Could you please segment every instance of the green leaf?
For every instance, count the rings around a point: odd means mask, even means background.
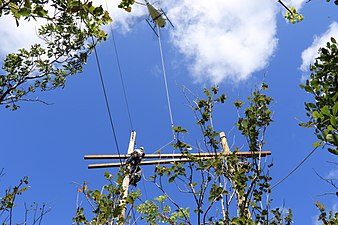
[[[237,100],[234,102],[234,106],[237,108],[241,108],[244,103],[245,102],[239,101],[241,100]]]
[[[176,126],[178,127],[174,127],[172,128],[174,132],[181,133],[188,133],[186,132],[188,131],[180,126]]]
[[[336,102],[332,109],[333,116],[334,115],[338,115],[338,102]]]
[[[316,111],[315,110],[312,114],[313,118],[316,119],[320,118],[321,115]]]
[[[328,116],[332,115],[330,114],[328,105],[325,105],[325,106],[321,108],[321,113]]]
[[[338,148],[333,149],[335,148],[328,148],[328,151],[333,154],[336,155],[338,155]]]
[[[315,108],[317,106],[313,103],[307,103],[306,105],[311,108]]]
[[[338,134],[330,134],[326,135],[326,139],[328,143],[329,142],[336,145],[338,144]]]
[[[331,116],[330,121],[330,122],[333,127],[337,127],[337,122],[335,116]]]
[[[322,146],[322,143],[320,142],[316,142],[312,144],[315,148],[316,147]]]
[[[171,176],[169,179],[169,183],[171,183],[175,180],[175,176]]]
[[[262,85],[262,89],[265,90],[269,89],[268,88],[268,85],[264,83]]]
[[[30,15],[31,14],[31,10],[29,8],[23,7],[25,8],[21,8],[18,12],[20,15],[26,17]]]

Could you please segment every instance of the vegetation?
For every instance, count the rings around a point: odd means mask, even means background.
[[[318,140],[317,142],[313,144],[316,147],[322,146],[323,148],[326,147],[329,152],[336,156],[338,155],[338,77],[338,72],[337,68],[338,62],[338,48],[336,39],[331,36],[331,40],[326,46],[319,49],[319,55],[316,59],[314,64],[310,67],[311,73],[310,78],[306,81],[305,85],[301,85],[299,86],[312,96],[314,102],[304,102],[305,106],[306,114],[310,121],[301,123],[300,126],[310,128],[315,128],[314,132]],[[329,211],[327,214],[325,206],[317,202],[316,205],[320,212],[318,220],[323,222],[323,224],[331,225],[338,224],[338,212]],[[334,195],[338,196],[338,188],[334,179],[327,179],[320,177],[323,180],[329,183],[335,190]]]
[[[171,147],[180,151],[190,161],[184,163],[176,162],[168,166],[156,166],[154,173],[149,179],[161,194],[153,199],[144,199],[139,190],[123,195],[122,181],[125,173],[125,168],[121,168],[117,174],[104,173],[108,183],[100,190],[89,190],[87,182],[80,186],[79,191],[88,202],[92,214],[86,213],[85,206],[79,205],[72,221],[76,224],[124,224],[132,221],[131,211],[135,209],[142,220],[150,224],[166,223],[171,224],[292,224],[292,211],[279,208],[271,209],[271,178],[269,174],[272,164],[266,164],[261,155],[265,145],[265,133],[272,121],[270,107],[272,98],[263,93],[268,89],[267,83],[263,85],[248,98],[248,106],[243,110],[244,102],[238,100],[234,103],[239,115],[236,125],[239,132],[247,142],[245,148],[253,154],[253,158],[242,158],[236,155],[242,143],[233,148],[232,154],[221,154],[226,150],[219,139],[219,132],[213,128],[213,112],[215,106],[226,102],[226,96],[219,93],[218,87],[204,90],[205,98],[201,99],[194,96],[194,100],[189,103],[197,118],[197,123],[203,135],[202,143],[197,148],[179,138],[188,131],[181,127],[174,127],[178,139]],[[29,49],[21,49],[16,53],[9,54],[4,60],[2,67],[4,74],[0,74],[0,103],[13,110],[17,110],[19,101],[30,101],[29,94],[38,90],[46,91],[65,86],[66,77],[81,72],[88,57],[97,43],[106,39],[107,35],[100,27],[111,21],[110,15],[99,6],[95,7],[91,1],[61,0],[16,0],[14,1],[0,1],[0,16],[12,16],[19,27],[21,20],[43,20],[47,23],[38,30],[39,35],[44,41],[44,45],[35,44]],[[320,48],[320,53],[311,69],[311,76],[302,87],[305,91],[313,95],[314,102],[305,102],[305,108],[309,121],[299,124],[304,127],[314,128],[318,141],[313,145],[326,147],[333,155],[338,155],[338,134],[337,130],[338,112],[338,103],[337,42],[333,37],[326,47]],[[3,224],[14,224],[13,213],[16,198],[27,190],[28,178],[24,177],[17,185],[6,190],[0,201],[0,214]],[[316,205],[320,212],[318,220],[326,224],[338,224],[338,212],[326,212],[325,207],[317,201]],[[22,223],[40,224],[47,211],[44,205],[39,208],[34,206],[30,208],[25,207],[27,213],[31,209],[35,212],[32,221],[25,216]],[[295,9],[286,7],[286,19],[293,23],[300,22],[304,18]],[[180,192],[189,197],[194,204],[188,206],[173,197]],[[216,157],[206,160],[192,154],[192,147],[199,153],[217,153]],[[119,6],[130,13],[133,0],[122,0]],[[121,213],[125,207],[129,210],[125,218],[121,217]],[[174,191],[167,188],[169,184],[174,184],[176,188]],[[53,10],[47,9],[48,4]]]
[[[312,95],[314,102],[305,102],[305,108],[309,121],[299,124],[304,127],[315,128],[315,134],[319,141],[314,145],[329,145],[328,151],[335,155],[338,155],[338,72],[337,68],[338,58],[338,46],[336,41],[332,36],[331,42],[327,42],[326,46],[319,49],[319,55],[316,59],[314,64],[310,67],[311,73],[310,78],[306,81],[305,85],[300,85],[304,90]]]
[[[14,224],[41,224],[44,218],[45,214],[46,214],[51,210],[44,204],[40,207],[36,202],[29,206],[24,205],[24,216],[19,223],[19,218],[15,216],[14,211],[16,206],[15,202],[17,198],[23,194],[24,192],[28,190],[28,177],[26,176],[19,181],[19,184],[11,188],[6,189],[3,197],[0,198],[0,216],[1,224],[3,225],[10,224],[8,225]],[[4,176],[3,169],[0,172],[0,177]],[[32,212],[31,216],[28,215]]]
[[[191,153],[192,145],[184,142],[179,137],[188,131],[181,127],[174,128],[177,135],[177,141],[171,146],[179,150],[190,162],[176,162],[168,166],[156,166],[154,173],[149,179],[162,194],[152,199],[143,200],[139,190],[132,192],[124,199],[122,188],[123,168],[118,174],[115,180],[113,175],[106,173],[109,184],[104,186],[102,191],[87,191],[87,187],[83,186],[81,190],[93,209],[93,216],[90,220],[83,215],[84,207],[79,207],[73,220],[78,224],[91,224],[97,221],[101,224],[122,224],[132,220],[131,216],[124,218],[128,221],[121,220],[121,207],[130,206],[129,210],[135,209],[140,214],[140,218],[148,224],[156,224],[160,223],[177,224],[290,224],[292,220],[291,210],[277,209],[270,209],[271,201],[270,196],[271,192],[269,171],[273,165],[264,163],[261,156],[265,143],[264,139],[266,130],[272,121],[269,106],[272,99],[261,92],[268,90],[268,84],[263,84],[261,88],[256,91],[248,98],[249,104],[244,111],[244,116],[238,118],[237,125],[239,131],[247,140],[247,148],[252,154],[252,158],[243,158],[236,155],[240,147],[235,147],[233,152],[226,155],[219,138],[219,133],[214,130],[212,114],[216,105],[225,103],[226,95],[218,93],[218,87],[203,90],[206,95],[205,99],[195,98],[190,105],[198,119],[197,124],[200,128],[203,135],[203,143],[196,149],[198,153],[216,153],[215,157],[205,158],[197,157]],[[194,202],[193,206],[186,207],[183,202],[173,196],[181,192],[185,196],[184,201]],[[237,101],[233,104],[239,111],[245,102]],[[176,187],[175,191],[171,188],[173,183]],[[123,199],[127,205],[121,204]]]
[[[18,26],[20,26],[20,19],[31,20],[41,20],[46,22],[38,30],[39,37],[44,41],[44,45],[38,44],[32,45],[30,49],[21,49],[16,53],[12,53],[6,56],[3,62],[2,69],[5,74],[0,74],[0,105],[4,105],[8,108],[15,110],[18,108],[17,102],[21,100],[28,101],[33,101],[27,95],[39,89],[43,91],[51,90],[60,87],[64,87],[67,76],[82,72],[83,66],[86,62],[88,57],[97,43],[106,39],[107,34],[101,29],[101,26],[111,21],[108,12],[103,10],[101,6],[95,7],[91,1],[63,0],[40,1],[24,0],[17,1],[0,1],[0,16],[13,16]]]

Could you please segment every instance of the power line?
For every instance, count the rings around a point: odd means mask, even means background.
[[[132,119],[129,106],[127,97],[126,90],[123,77],[121,68],[120,63],[118,52],[117,50],[115,38],[113,30],[111,23],[109,26],[112,36],[114,47],[115,56],[117,60],[117,62],[120,78],[123,90],[124,98],[126,104],[129,120],[131,130],[134,130],[133,126]],[[108,10],[108,4],[106,0],[105,0],[106,10]]]
[[[126,90],[123,77],[121,68],[120,63],[120,62],[116,45],[114,34],[113,30],[111,25],[110,24],[110,28],[112,36],[114,47],[115,54],[117,61],[118,68],[120,77],[123,90],[124,95],[124,99],[126,104],[129,120],[131,128],[131,130],[135,130],[133,128],[133,124],[132,122],[130,110],[127,97]]]
[[[282,179],[272,186],[271,189],[272,189],[279,185],[280,184],[290,176],[305,162],[316,150],[319,146],[315,147],[299,164],[298,162],[298,165]]]
[[[158,36],[160,52],[161,59],[162,65],[163,74],[165,86],[166,92],[167,101],[169,112],[170,119],[174,140],[176,140],[176,138],[174,130],[174,125],[172,113],[170,99],[169,93],[167,80],[165,67],[163,54],[161,40],[160,35],[160,31],[159,26],[156,26],[158,31]]]
[[[108,114],[110,122],[110,123],[112,130],[114,139],[118,154],[120,156],[120,152],[119,147],[115,130],[114,125],[110,108],[108,101],[108,99],[104,82],[102,73],[100,64],[99,59],[97,52],[96,46],[94,45],[94,52],[98,69],[99,74],[102,87],[104,95],[104,97]],[[119,158],[119,160],[122,166],[122,161],[120,157]],[[92,37],[93,44],[94,44],[94,40]]]

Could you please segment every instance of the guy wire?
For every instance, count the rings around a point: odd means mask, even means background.
[[[167,101],[169,112],[170,119],[174,140],[176,140],[176,136],[173,127],[174,129],[174,124],[173,119],[171,107],[170,100],[169,92],[168,87],[166,73],[164,62],[164,60],[161,41],[160,35],[160,31],[159,26],[155,26],[157,27],[158,35],[159,45],[161,58],[163,74],[165,85]]]
[[[114,126],[111,112],[110,107],[108,101],[108,99],[105,86],[104,83],[103,77],[100,64],[99,59],[97,52],[96,47],[94,43],[94,39],[92,36],[92,40],[94,47],[94,52],[98,69],[99,74],[102,87],[104,95],[104,97],[109,118],[115,142],[118,154],[120,156],[120,152],[119,147],[115,130]],[[121,157],[119,157],[120,164],[122,165],[122,162]]]

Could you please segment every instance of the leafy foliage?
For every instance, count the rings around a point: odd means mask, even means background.
[[[192,154],[190,144],[184,142],[179,139],[181,133],[186,133],[186,130],[181,127],[174,128],[178,138],[173,147],[180,150],[189,161],[187,163],[175,162],[168,166],[156,166],[155,173],[151,178],[153,182],[163,194],[162,198],[169,202],[165,205],[160,201],[147,201],[136,208],[149,224],[157,224],[164,221],[170,224],[176,224],[178,220],[170,220],[172,207],[182,214],[178,221],[183,224],[193,224],[190,219],[196,216],[197,224],[290,224],[292,220],[291,210],[284,214],[282,209],[269,210],[270,202],[265,200],[271,191],[269,182],[271,178],[268,174],[269,169],[272,165],[263,168],[259,154],[251,159],[238,157],[236,153],[240,150],[236,148],[232,154],[222,154],[218,132],[214,131],[212,113],[216,104],[225,102],[227,96],[218,93],[218,87],[214,87],[209,90],[204,88],[205,99],[196,98],[191,105],[197,119],[197,123],[203,134],[205,148],[198,147],[198,153],[216,153],[214,157],[203,158]],[[262,151],[264,144],[264,134],[271,121],[271,112],[268,107],[272,99],[261,92],[269,88],[264,83],[261,89],[257,90],[248,98],[250,106],[245,109],[245,116],[239,118],[237,125],[240,131],[247,139],[249,149],[254,152]],[[190,210],[179,205],[183,202],[175,200],[168,189],[169,184],[176,184],[178,192],[185,194],[185,202],[189,194],[196,207]],[[235,105],[239,110],[245,102],[235,101]]]
[[[287,6],[283,1],[279,0],[278,1],[278,3],[282,5],[285,9],[286,11],[284,16],[286,20],[294,24],[299,22],[303,20],[304,18],[304,16],[298,12],[296,8]]]
[[[48,0],[37,0],[33,1],[27,0],[26,1],[20,0],[16,0],[12,1],[1,1],[0,4],[0,16],[11,14],[14,18],[16,21],[17,26],[19,26],[19,22],[20,18],[29,19],[33,18],[34,20],[38,17],[46,17],[48,12],[49,11],[45,9],[48,2]]]
[[[338,155],[338,74],[337,66],[338,64],[338,56],[337,41],[332,36],[330,42],[327,42],[326,46],[319,49],[319,55],[316,59],[314,64],[310,67],[311,73],[310,78],[306,81],[305,85],[300,85],[305,91],[313,96],[315,102],[304,102],[305,106],[306,114],[309,119],[309,122],[300,123],[300,126],[310,128],[314,127],[315,131],[314,132],[318,140],[314,145],[315,147],[328,145],[328,151],[334,155]],[[337,224],[338,222],[338,213],[330,211],[326,212],[325,206],[317,202],[316,205],[320,212],[318,219],[326,225]],[[337,188],[333,181],[329,179],[320,178],[324,180],[337,189]]]
[[[0,211],[12,211],[12,210],[15,206],[14,201],[15,203],[15,200],[18,195],[22,195],[28,188],[28,177],[23,177],[25,178],[21,179],[18,185],[8,189],[5,192],[5,196],[1,198],[0,205]]]
[[[315,127],[315,134],[319,141],[316,145],[329,145],[328,151],[335,155],[338,155],[338,130],[337,132],[338,124],[338,72],[337,68],[338,60],[338,47],[335,39],[331,37],[331,42],[327,42],[326,47],[322,47],[319,51],[320,55],[316,59],[315,63],[310,68],[311,72],[310,79],[307,80],[305,84],[301,86],[305,91],[313,95],[315,102],[305,102],[305,108],[309,121],[299,124],[303,127]]]
[[[136,2],[133,0],[121,0],[120,5],[119,3],[118,7],[123,9],[128,12],[131,12],[132,8],[130,7]]]
[[[253,92],[252,96],[249,97],[250,106],[245,109],[245,117],[239,119],[237,123],[238,128],[244,136],[248,139],[249,147],[250,151],[257,151],[261,149],[264,143],[262,142],[264,138],[259,136],[265,133],[265,131],[272,121],[271,117],[272,113],[268,107],[272,100],[272,98],[265,95],[261,93],[261,89]],[[236,101],[234,104],[239,110],[242,106],[243,102]],[[268,90],[268,85],[263,83],[262,90]]]
[[[143,203],[138,206],[136,206],[136,209],[140,214],[145,215],[140,219],[145,219],[147,223],[152,224],[150,225],[157,224],[157,222],[171,224],[178,224],[182,225],[186,224],[184,221],[185,218],[189,217],[189,208],[180,208],[177,210],[173,212],[170,206],[166,204],[165,203],[168,197],[164,196],[159,196],[153,199],[156,201],[149,201],[147,200]],[[155,204],[159,202],[159,205]]]
[[[244,109],[244,116],[237,119],[238,131],[247,139],[247,147],[252,153],[252,158],[244,158],[237,155],[239,148],[235,147],[233,152],[227,153],[224,148],[224,143],[219,140],[219,133],[215,131],[213,124],[213,112],[216,105],[225,103],[226,98],[225,94],[219,94],[219,88],[204,89],[205,98],[196,98],[190,104],[195,114],[197,120],[196,124],[200,127],[203,135],[203,147],[197,147],[198,153],[203,154],[214,154],[213,157],[204,158],[192,153],[192,145],[181,140],[182,135],[188,134],[187,130],[180,126],[174,127],[177,139],[172,147],[179,150],[182,154],[183,161],[174,162],[164,166],[157,165],[150,180],[162,194],[152,199],[142,200],[139,190],[129,193],[127,197],[123,197],[124,192],[122,182],[127,173],[127,169],[122,167],[117,175],[105,174],[109,184],[103,186],[101,190],[88,190],[87,182],[80,186],[79,193],[83,193],[92,209],[93,217],[87,220],[84,206],[78,206],[76,215],[72,220],[77,224],[128,224],[133,218],[128,214],[124,219],[120,216],[123,208],[136,209],[140,220],[153,225],[161,223],[170,224],[195,224],[215,224],[269,224],[273,225],[284,224],[292,224],[292,210],[270,209],[272,200],[268,198],[271,193],[269,170],[273,166],[262,163],[260,153],[265,145],[264,134],[272,121],[269,106],[273,99],[262,93],[268,89],[268,84],[263,84],[261,88],[256,91],[248,98],[249,106]],[[237,100],[234,104],[238,110],[242,110],[243,102]],[[180,194],[184,194],[184,202],[176,196]],[[189,200],[189,206],[184,205]],[[176,186],[175,191],[171,189]]]
[[[39,1],[0,1],[0,16],[11,14],[16,20],[19,26],[19,18],[32,19],[44,19],[47,23],[38,29],[38,35],[45,41],[44,45],[36,44],[32,45],[29,50],[21,49],[16,53],[11,53],[4,59],[0,76],[0,103],[13,110],[18,108],[17,102],[20,100],[29,100],[26,96],[30,93],[34,92],[39,89],[43,91],[50,90],[60,87],[64,87],[67,76],[82,72],[83,66],[86,62],[89,55],[97,43],[106,39],[107,35],[101,28],[101,26],[111,21],[108,12],[103,10],[102,6],[94,7],[91,1],[65,0]],[[49,14],[45,8],[48,4],[53,8],[54,12]]]
[[[18,221],[18,218],[13,218],[17,216],[15,216],[14,209],[17,207],[16,202],[17,198],[26,192],[29,188],[28,183],[28,177],[26,176],[19,181],[18,185],[6,189],[4,195],[0,199],[0,219],[2,220],[1,224],[3,225],[10,224],[8,225],[15,224],[20,224],[14,220]],[[46,208],[46,205],[39,206],[38,203],[34,203],[29,207],[24,203],[25,208],[23,220],[22,224],[41,224],[45,214],[49,213],[51,209]],[[28,214],[34,215],[30,218],[28,218]],[[3,176],[2,171],[0,171],[0,176]]]
[[[284,17],[290,22],[293,24],[300,22],[304,19],[304,16],[298,12],[296,8],[292,7],[290,8],[287,9],[289,10],[286,10]]]
[[[338,224],[338,212],[334,212],[330,211],[328,214],[326,211],[326,207],[319,202],[316,202],[316,207],[319,209],[320,213],[319,218],[318,216],[318,221],[324,222],[322,223],[325,225],[334,225]]]
[[[107,172],[105,174],[108,184],[103,186],[101,191],[97,190],[92,190],[88,189],[88,184],[85,182],[78,191],[79,193],[83,193],[83,195],[91,207],[93,215],[92,219],[88,219],[85,215],[85,210],[83,206],[79,205],[77,208],[76,214],[72,221],[76,224],[123,224],[130,219],[129,217],[123,218],[121,216],[122,210],[128,205],[133,205],[136,199],[141,196],[139,190],[133,192],[129,192],[128,196],[124,197],[123,179],[125,171],[121,166],[120,172],[115,175],[113,175]]]

